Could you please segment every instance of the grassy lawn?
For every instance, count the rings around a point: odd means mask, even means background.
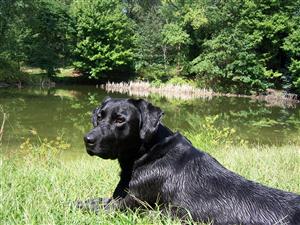
[[[67,161],[60,160],[56,155],[55,159],[44,156],[21,155],[17,156],[11,153],[11,157],[7,155],[1,157],[1,187],[0,224],[180,224],[180,220],[174,220],[156,210],[144,212],[117,212],[109,214],[102,212],[97,215],[82,212],[73,208],[70,203],[79,199],[86,199],[99,196],[111,196],[118,179],[119,168],[117,162],[88,156]],[[277,188],[299,193],[300,189],[299,173],[300,169],[300,146],[292,145],[281,147],[257,147],[253,148],[243,147],[228,147],[224,149],[216,149],[209,152],[228,168],[252,180]],[[195,145],[201,145],[201,140],[192,140]]]
[[[45,75],[46,73],[46,71],[39,68],[33,67],[22,67],[21,70],[26,73],[30,75]],[[70,67],[66,67],[68,68],[59,68],[57,72],[56,76],[61,77],[69,77],[73,76],[74,68]]]

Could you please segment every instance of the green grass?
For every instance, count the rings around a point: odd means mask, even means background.
[[[180,220],[174,220],[156,210],[144,212],[117,212],[109,214],[102,212],[98,215],[85,213],[73,208],[70,203],[78,199],[82,200],[99,196],[111,196],[118,181],[119,168],[117,162],[93,157],[85,156],[81,158],[66,161],[44,157],[33,156],[29,154],[15,157],[13,153],[11,156],[6,155],[2,157],[0,165],[1,183],[0,204],[0,224],[180,224]],[[272,187],[299,193],[300,189],[299,173],[300,169],[300,146],[268,147],[257,147],[253,148],[228,146],[224,149],[216,149],[209,152],[228,168],[248,178]],[[202,146],[202,142],[198,140],[192,140],[197,147]]]
[[[79,199],[85,199],[100,196],[111,196],[112,193],[118,181],[118,173],[119,169],[117,163],[112,161],[106,161],[88,156],[78,160],[63,162],[57,161],[46,163],[10,159],[6,159],[1,162],[1,193],[0,224],[179,224],[179,221],[175,221],[156,211],[144,213],[128,212],[121,213],[121,212],[109,214],[101,213],[99,215],[84,213],[73,208],[71,203]]]
[[[26,73],[30,75],[46,75],[46,71],[42,69],[34,67],[22,67],[21,70]],[[57,72],[56,76],[61,77],[66,77],[73,76],[74,68],[70,67],[66,67],[68,68],[59,68]]]
[[[60,68],[59,71],[56,76],[61,77],[72,77],[74,76],[73,71],[74,73],[74,68]]]

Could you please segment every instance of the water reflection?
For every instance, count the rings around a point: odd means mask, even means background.
[[[8,150],[17,148],[24,139],[29,137],[33,139],[35,138],[32,131],[36,131],[40,138],[45,138],[52,139],[61,134],[71,145],[73,150],[84,152],[84,148],[82,138],[84,133],[89,130],[91,126],[90,119],[92,109],[108,94],[104,91],[95,87],[83,86],[62,86],[46,90],[38,88],[10,89],[0,89],[0,103],[9,115],[6,125],[1,148]],[[214,125],[221,128],[227,127],[236,129],[236,135],[252,143],[271,144],[279,145],[288,143],[294,137],[299,136],[300,130],[300,109],[299,105],[293,108],[282,108],[278,106],[271,107],[267,107],[264,102],[256,101],[246,98],[222,97],[214,97],[210,99],[178,100],[172,99],[172,100],[154,95],[149,95],[147,99],[162,108],[165,112],[164,123],[172,129],[182,131],[189,130],[193,132],[206,132],[200,130],[205,117],[218,115]],[[109,94],[113,97],[128,97],[123,94]]]

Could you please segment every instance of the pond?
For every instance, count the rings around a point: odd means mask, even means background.
[[[71,151],[67,154],[77,156],[85,153],[83,141],[83,136],[91,127],[90,119],[92,110],[98,105],[105,96],[109,95],[112,97],[129,97],[123,94],[109,94],[103,90],[94,86],[59,86],[50,89],[34,88],[4,88],[0,89],[0,105],[9,116],[6,122],[1,147],[4,152],[16,150],[28,138],[33,140],[44,139],[52,140],[61,135],[65,141],[71,144]],[[262,101],[256,101],[248,98],[228,97],[199,98],[191,100],[168,99],[164,97],[160,97],[156,95],[147,97],[148,100],[162,108],[165,113],[163,121],[167,126],[174,130],[184,131],[191,130],[195,132],[200,129],[204,119],[209,117],[214,118],[214,126],[221,129],[225,127],[236,129],[235,135],[240,138],[247,141],[251,144],[284,145],[289,144],[291,140],[299,136],[300,132],[300,105],[295,105],[291,107],[273,106]],[[0,122],[2,122],[2,115],[0,115]]]

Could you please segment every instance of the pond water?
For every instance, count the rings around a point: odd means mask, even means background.
[[[108,94],[104,90],[91,86],[59,86],[50,89],[32,88],[24,88],[20,89],[12,88],[4,88],[0,89],[0,105],[9,116],[5,124],[4,134],[0,147],[4,151],[10,151],[18,149],[21,143],[28,138],[35,140],[47,138],[49,140],[53,140],[58,136],[62,136],[66,142],[71,143],[71,151],[67,154],[72,154],[76,155],[85,154],[85,150],[83,142],[83,136],[91,127],[90,119],[92,110],[100,103],[105,96],[109,95],[112,97],[129,97],[123,94]],[[172,129],[182,131],[192,130],[196,133],[206,117],[216,117],[214,125],[219,128],[229,127],[236,130],[235,135],[247,141],[251,144],[257,144],[282,145],[287,144],[294,138],[298,137],[300,133],[300,105],[295,105],[291,107],[273,106],[261,101],[256,101],[246,98],[222,97],[215,97],[208,99],[178,100],[161,97],[155,95],[147,97],[147,99],[164,110],[165,114],[163,120],[166,125]],[[0,115],[0,124],[2,121],[2,115]]]

